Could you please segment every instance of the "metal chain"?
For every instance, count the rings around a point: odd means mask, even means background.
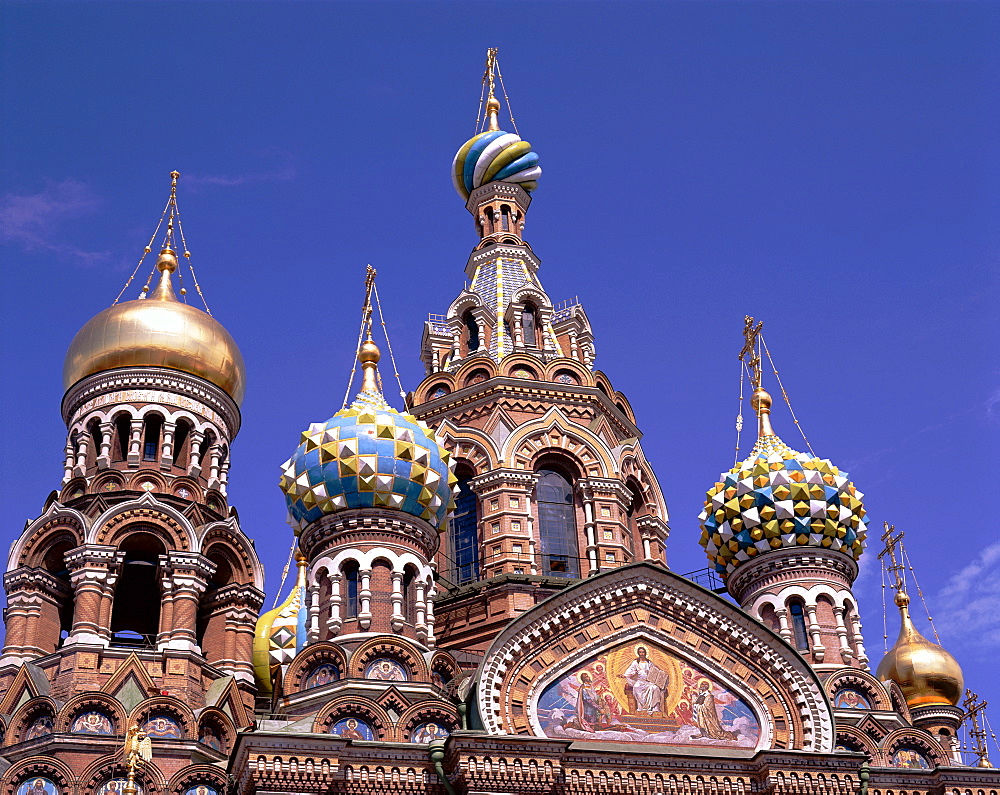
[[[736,421],[736,445],[734,459],[734,467],[738,466],[741,444],[741,433],[743,426],[744,419],[742,413],[744,397],[745,367],[745,363],[740,359],[741,370],[739,394],[739,404],[738,415]]]
[[[197,294],[201,299],[207,314],[212,314],[204,296],[191,260],[191,253],[188,249],[180,217],[179,208],[176,201],[176,197],[174,197],[174,207],[176,211],[177,225],[183,248],[183,255],[185,258],[193,280]]]
[[[940,646],[940,639],[926,602],[926,600],[917,580],[915,572],[905,547],[901,543],[901,557],[905,562],[905,564],[912,576],[916,590],[923,606],[929,623],[935,638],[935,642]]]
[[[496,69],[499,80],[504,97],[505,102],[507,106],[508,112],[512,126],[516,134],[519,135],[516,123],[513,116],[510,103],[504,84],[502,73],[500,70],[498,59],[495,59]]]
[[[135,268],[116,298],[112,305],[116,305],[130,285],[142,264],[147,254],[151,252],[153,243],[160,229],[170,207],[171,203],[169,197],[158,223]],[[148,285],[152,277],[152,271],[146,283]]]
[[[284,567],[279,585],[279,588],[276,594],[272,608],[273,610],[277,605],[279,600],[287,577],[294,553],[296,543],[293,541],[288,558]]]
[[[390,341],[386,324],[384,318],[380,301],[377,290],[377,286],[373,286],[373,293],[378,311],[383,334],[385,337],[394,375],[396,379],[400,396],[405,399],[406,393],[402,385],[400,377]]]
[[[798,429],[810,453],[815,457],[817,456],[804,432],[791,404],[789,397],[781,381],[780,376],[777,370],[762,334],[761,333],[760,338],[761,344],[771,366],[785,402],[788,407],[794,422]]]

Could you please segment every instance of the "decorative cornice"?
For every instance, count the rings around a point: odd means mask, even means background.
[[[310,559],[331,548],[342,538],[368,532],[393,534],[407,540],[410,547],[415,542],[420,545],[427,556],[432,555],[439,543],[439,533],[428,523],[405,512],[371,508],[347,510],[323,516],[305,527],[299,537],[299,549]]]
[[[125,367],[101,372],[83,378],[67,390],[62,402],[62,416],[68,427],[75,421],[81,408],[93,401],[93,408],[116,403],[140,402],[161,403],[193,411],[218,424],[229,440],[235,439],[240,427],[241,415],[238,406],[222,389],[199,377],[164,368]],[[129,391],[136,392],[158,391],[164,393],[159,400],[150,395],[127,397]],[[100,403],[100,398],[115,392],[126,393],[114,402]]]
[[[797,581],[814,578],[817,574],[824,575],[834,574],[843,581],[843,585],[849,590],[858,573],[858,564],[844,553],[815,547],[790,547],[766,552],[741,566],[729,576],[726,582],[727,589],[742,605],[756,592],[773,584],[790,585]]]

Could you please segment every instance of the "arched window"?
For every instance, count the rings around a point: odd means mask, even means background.
[[[407,565],[404,569],[401,585],[403,604],[403,614],[406,622],[412,625],[416,624],[416,596],[415,589],[413,585],[416,575],[416,571],[415,567],[411,565]]]
[[[162,425],[162,418],[154,414],[146,416],[143,443],[143,452],[142,457],[143,461],[156,461],[158,456],[160,433]]]
[[[65,553],[76,546],[75,540],[61,539],[53,544],[45,553],[42,563],[42,568],[59,580],[71,591],[72,585],[69,571],[64,559]],[[44,640],[39,638],[35,644],[46,648],[50,646],[53,651],[70,632],[72,625],[74,602],[71,594],[58,605],[58,636],[53,635]],[[46,626],[46,636],[50,627]]]
[[[95,420],[90,424],[91,444],[91,454],[87,457],[93,461],[100,455],[104,437],[99,420]]]
[[[538,348],[538,334],[537,311],[534,305],[530,303],[525,303],[523,307],[521,320],[523,344],[528,347]]]
[[[359,600],[358,596],[359,590],[358,584],[359,576],[359,564],[355,561],[348,561],[343,565],[342,569],[344,588],[343,596],[344,598],[344,614],[346,618],[353,618],[357,617],[359,610]]]
[[[181,468],[186,468],[189,459],[188,454],[187,445],[192,427],[190,423],[185,420],[179,420],[176,426],[173,450],[173,464]]]
[[[116,448],[118,455],[116,460],[121,461],[126,460],[128,452],[130,437],[131,425],[131,421],[128,415],[123,414],[116,417],[114,421],[114,425],[116,430],[117,442]]]
[[[478,498],[469,484],[474,473],[467,467],[460,467],[455,471],[458,478],[458,490],[454,515],[450,525],[455,568],[455,580],[459,584],[479,579]]]
[[[563,577],[579,577],[579,557],[577,537],[576,516],[572,484],[563,474],[551,469],[541,469],[537,471],[538,479],[536,495],[543,575]]]
[[[511,213],[509,205],[501,205],[501,227],[502,231],[510,231],[510,221]]]
[[[485,214],[487,222],[487,226],[485,232],[487,234],[492,234],[496,231],[495,220],[495,214],[492,207],[487,207],[485,210]]]
[[[140,531],[129,534],[119,549],[126,554],[115,589],[111,620],[112,643],[116,645],[137,646],[151,646],[155,643],[159,628],[161,597],[158,574],[159,557],[166,552],[164,545],[153,533]]]
[[[801,601],[793,600],[789,605],[789,611],[791,618],[795,647],[800,650],[807,650],[809,647],[808,635],[806,625],[803,605]]]
[[[463,321],[466,327],[467,333],[467,352],[471,354],[479,349],[480,345],[480,339],[479,326],[471,310],[467,310],[463,316]]]

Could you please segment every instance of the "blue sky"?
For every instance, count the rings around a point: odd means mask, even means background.
[[[671,511],[670,564],[679,573],[704,566],[696,521],[705,490],[732,461],[742,317],[756,314],[813,449],[848,471],[866,496],[875,538],[884,519],[906,531],[910,552],[943,639],[964,666],[969,686],[1000,704],[991,662],[1000,650],[1000,536],[992,509],[997,503],[1000,390],[995,349],[998,329],[1000,5],[985,3],[84,3],[6,3],[0,41],[3,102],[0,214],[3,399],[0,479],[3,538],[11,541],[59,482],[64,431],[59,414],[62,357],[77,328],[116,297],[158,220],[173,168],[181,171],[180,204],[194,264],[214,314],[236,337],[247,361],[249,385],[231,471],[231,498],[268,569],[269,604],[291,539],[276,478],[302,429],[338,410],[349,373],[366,263],[374,264],[404,385],[411,390],[422,379],[418,342],[427,312],[442,312],[462,286],[465,260],[476,240],[471,221],[449,180],[450,158],[473,131],[484,51],[497,45],[518,128],[539,154],[544,172],[524,232],[542,261],[540,278],[554,301],[579,295],[594,326],[599,365],[629,397]],[[881,587],[872,549],[858,586],[873,665],[882,652]],[[786,442],[802,449],[792,421],[779,405],[773,421]]]

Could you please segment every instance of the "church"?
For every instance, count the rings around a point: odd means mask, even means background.
[[[0,777],[4,795],[250,795],[272,793],[417,793],[483,795],[571,793],[714,794],[999,793],[1000,778],[983,751],[974,767],[962,760],[957,735],[968,715],[960,663],[914,628],[893,529],[871,535],[861,490],[834,462],[786,445],[771,421],[772,396],[762,382],[760,325],[747,318],[742,347],[757,438],[748,456],[723,472],[706,472],[701,534],[709,575],[691,580],[667,567],[668,511],[661,488],[642,448],[641,418],[594,362],[598,335],[580,302],[553,303],[523,228],[542,169],[530,143],[502,128],[492,50],[485,77],[480,131],[454,155],[452,181],[478,233],[452,301],[432,308],[419,346],[426,377],[394,405],[388,401],[374,272],[369,268],[357,347],[360,385],[327,420],[302,417],[304,430],[276,471],[295,546],[287,595],[273,610],[264,609],[264,573],[251,536],[228,498],[231,444],[239,432],[246,377],[238,342],[179,285],[188,255],[177,213],[178,173],[147,256],[155,265],[141,291],[95,314],[70,341],[64,367],[65,474],[10,548],[4,582],[6,635],[0,659]],[[869,656],[853,591],[859,559],[879,536],[894,579],[899,636],[883,660]]]

